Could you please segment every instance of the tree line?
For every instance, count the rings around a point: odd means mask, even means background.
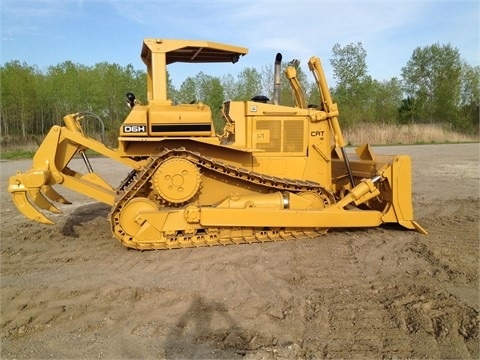
[[[408,62],[401,70],[401,77],[377,82],[368,73],[367,54],[361,43],[343,45],[335,44],[330,61],[336,83],[331,88],[333,99],[340,107],[340,119],[344,127],[352,127],[361,122],[390,123],[394,124],[415,122],[448,124],[450,128],[465,132],[478,131],[480,95],[480,66],[473,67],[462,60],[458,50],[450,45],[435,44],[430,46],[416,48]],[[87,66],[68,61],[48,67],[46,71],[40,71],[36,66],[12,60],[0,66],[1,85],[0,138],[18,137],[25,138],[46,134],[52,125],[60,124],[64,114],[85,111],[97,114],[104,122],[111,142],[115,141],[120,125],[128,114],[125,97],[126,92],[134,92],[142,102],[146,102],[146,73],[142,70],[135,70],[132,65],[123,66],[105,62]],[[204,102],[211,107],[217,130],[221,127],[220,107],[225,100],[248,100],[257,95],[265,95],[271,99],[273,91],[273,65],[265,65],[260,68],[245,67],[236,77],[229,74],[218,77],[199,72],[196,76],[188,77],[176,89],[167,73],[167,85],[169,97],[174,103]],[[298,60],[282,63],[283,68],[290,64],[295,67],[309,104],[318,104],[319,95],[317,86],[304,71]],[[287,80],[281,86],[280,104],[294,106],[294,99]]]

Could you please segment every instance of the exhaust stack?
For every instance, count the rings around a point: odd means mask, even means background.
[[[281,82],[280,78],[281,68],[282,55],[281,53],[277,53],[275,60],[274,73],[274,84],[273,101],[274,105],[278,105],[280,100],[280,90]]]

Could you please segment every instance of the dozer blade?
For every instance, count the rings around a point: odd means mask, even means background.
[[[41,192],[47,196],[50,200],[64,204],[72,204],[71,202],[66,199],[56,191],[49,185],[43,185],[41,188]]]
[[[349,190],[348,194],[353,194],[355,207],[361,205],[373,210],[382,211],[382,223],[397,223],[408,229],[415,230],[420,233],[427,234],[426,230],[414,220],[412,200],[412,173],[411,158],[406,155],[390,155],[374,154],[369,145],[363,145],[355,149],[356,158],[349,161],[357,182],[357,186]],[[334,173],[334,178],[338,181],[337,186],[341,183],[345,183],[343,155],[334,150],[337,156],[332,159],[332,169]]]
[[[395,218],[398,223],[406,228],[414,230],[425,235],[428,232],[413,219],[412,191],[411,168],[411,157],[404,155],[395,155],[390,167],[384,174],[388,177],[392,190],[391,198],[393,214],[385,214],[386,221],[391,216]]]
[[[32,205],[28,199],[27,194],[25,191],[12,192],[12,198],[14,203],[21,213],[29,219],[45,224],[54,224],[53,222],[40,212]]]

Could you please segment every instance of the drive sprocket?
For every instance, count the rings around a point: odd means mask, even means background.
[[[183,204],[195,196],[201,184],[201,175],[197,166],[185,158],[175,158],[166,159],[158,168],[152,178],[152,188],[164,201],[170,204]]]

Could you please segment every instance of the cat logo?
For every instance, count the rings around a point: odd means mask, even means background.
[[[146,126],[144,125],[124,125],[123,128],[123,132],[126,133],[145,133],[146,131]]]
[[[325,131],[321,130],[323,131],[311,131],[311,134],[309,134],[313,137],[319,137],[323,138],[324,136]]]

